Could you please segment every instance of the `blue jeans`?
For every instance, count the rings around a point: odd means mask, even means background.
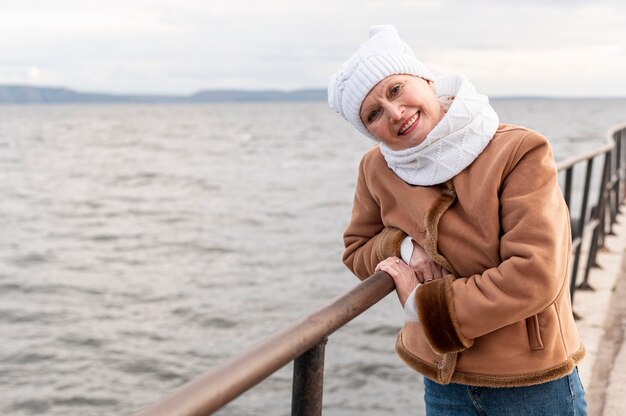
[[[457,384],[440,385],[424,377],[424,394],[427,416],[547,416],[586,416],[586,404],[584,390],[576,368],[572,374],[559,379],[534,386],[503,388],[480,387]]]

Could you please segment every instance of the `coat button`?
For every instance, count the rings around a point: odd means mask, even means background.
[[[444,363],[443,365],[443,361],[436,361],[436,364],[437,368],[441,370],[442,368],[443,370]]]

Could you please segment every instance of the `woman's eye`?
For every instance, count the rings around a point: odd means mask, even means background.
[[[375,119],[377,115],[379,110],[371,110],[373,111],[369,112],[367,119],[368,123],[371,123]]]
[[[402,84],[396,84],[392,86],[390,90],[390,95],[393,96],[397,95],[400,91],[402,87]]]

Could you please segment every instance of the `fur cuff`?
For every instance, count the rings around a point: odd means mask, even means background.
[[[389,257],[395,256],[400,257],[400,247],[403,240],[407,235],[404,231],[394,227],[387,227],[382,230],[377,239],[376,246],[376,254],[379,261],[381,261]]]
[[[455,276],[449,275],[444,278],[435,280],[423,285],[419,286],[416,295],[418,313],[424,332],[431,347],[437,353],[442,354],[461,351],[468,348],[473,345],[473,340],[464,337],[460,330],[453,305],[452,292],[452,284]]]

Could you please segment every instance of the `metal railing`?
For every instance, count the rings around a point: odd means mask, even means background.
[[[175,390],[161,400],[138,412],[136,416],[194,416],[209,415],[295,359],[292,408],[292,414],[303,415],[321,415],[324,346],[329,335],[382,299],[395,289],[392,278],[384,272],[377,272],[348,292],[332,301],[326,306],[304,317],[287,327],[273,334],[254,346],[208,371],[190,382]]]
[[[391,276],[383,272],[377,272],[348,292],[332,301],[326,306],[304,317],[261,341],[247,350],[225,361],[136,413],[135,416],[199,416],[210,415],[290,362],[294,360],[294,370],[292,392],[292,415],[322,415],[322,400],[325,344],[328,336],[381,300],[395,289]],[[570,207],[574,185],[574,166],[585,164],[585,170],[582,200],[578,220],[572,224],[573,260],[571,279],[572,298],[577,287],[581,289],[590,288],[588,281],[589,271],[595,264],[598,249],[603,246],[605,235],[610,234],[626,194],[626,124],[610,130],[608,143],[596,150],[559,162],[556,168],[565,175],[564,198]],[[596,206],[590,208],[590,194],[594,159],[598,157],[604,161]],[[583,283],[576,285],[584,238],[590,235]]]
[[[572,262],[570,281],[570,289],[573,303],[575,290],[594,290],[589,283],[589,275],[591,267],[599,267],[596,260],[597,254],[600,248],[604,247],[604,236],[613,234],[612,228],[617,219],[617,215],[621,213],[620,208],[623,203],[626,189],[626,123],[608,130],[607,143],[599,148],[562,161],[557,164],[557,169],[565,174],[565,183],[563,187],[563,193],[567,206],[571,208],[574,168],[579,165],[584,165],[584,182],[582,186],[582,199],[576,220],[572,222]],[[602,159],[602,173],[600,181],[597,187],[598,192],[596,204],[590,208],[590,195],[593,167],[595,158]],[[585,236],[590,237],[582,283],[577,285],[578,276],[582,257],[584,240]],[[570,210],[570,216],[574,218],[575,213]]]

